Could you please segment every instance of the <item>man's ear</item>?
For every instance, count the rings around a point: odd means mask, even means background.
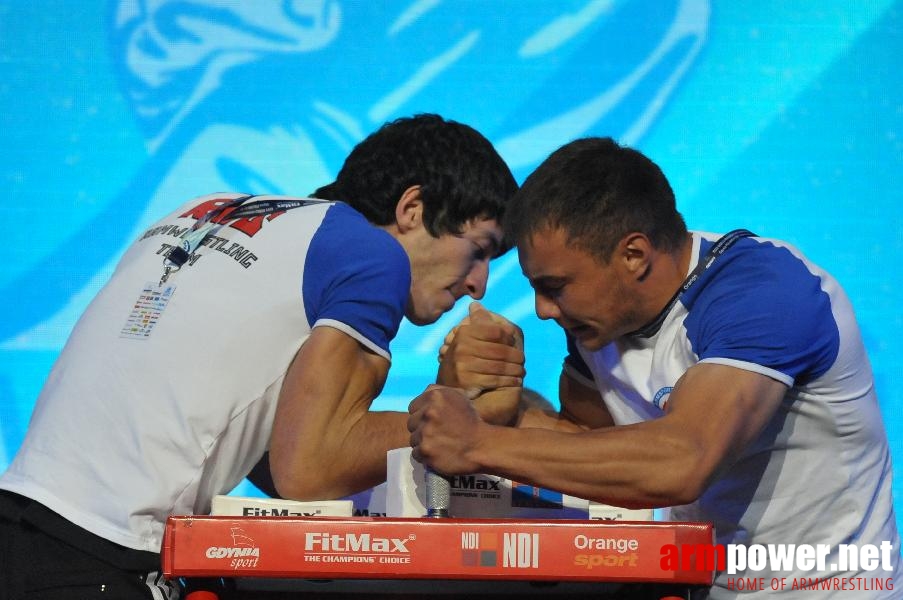
[[[615,251],[615,256],[620,259],[628,274],[638,281],[644,280],[651,270],[654,249],[648,238],[643,233],[635,232],[626,235],[619,243]]]
[[[399,232],[402,233],[412,230],[421,226],[423,222],[423,202],[421,198],[419,184],[406,189],[401,196],[396,206],[395,213],[395,221]]]

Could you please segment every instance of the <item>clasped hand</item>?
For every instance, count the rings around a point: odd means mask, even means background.
[[[523,335],[519,327],[500,316],[488,311],[477,302],[470,304],[468,316],[447,335],[439,352],[440,366],[435,384],[410,403],[408,425],[414,458],[446,474],[475,472],[479,465],[467,456],[476,448],[488,425],[510,425],[517,418],[521,402],[524,367]]]
[[[503,317],[487,310],[476,301],[469,306],[469,314],[447,335],[439,352],[440,365],[437,377],[437,384],[461,389],[474,401],[474,405],[481,417],[488,422],[499,424],[508,424],[516,417],[525,373],[524,365],[525,361],[523,335],[519,327]]]

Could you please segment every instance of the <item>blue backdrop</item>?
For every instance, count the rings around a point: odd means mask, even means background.
[[[303,195],[331,179],[349,148],[384,121],[417,112],[435,112],[472,124],[491,138],[521,180],[552,150],[577,136],[610,135],[644,150],[668,173],[689,226],[716,232],[744,226],[762,235],[787,239],[837,276],[852,297],[868,345],[897,467],[895,490],[899,514],[903,514],[903,391],[898,381],[903,369],[903,278],[898,264],[903,246],[899,184],[903,155],[902,0],[761,0],[757,2],[694,0],[412,0],[393,2],[338,0],[124,0],[114,3],[0,0],[0,222],[7,222],[0,275],[0,469],[5,467],[20,443],[40,386],[79,314],[110,273],[122,250],[151,222],[191,196],[222,190]],[[516,320],[527,332],[527,384],[554,399],[563,346],[557,326],[539,321],[513,252],[494,262],[486,304]],[[430,329],[402,325],[389,382],[376,408],[402,408],[433,379],[440,340],[467,309],[462,305]]]

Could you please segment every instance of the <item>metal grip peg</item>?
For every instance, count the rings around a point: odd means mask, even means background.
[[[426,496],[426,517],[445,518],[449,516],[450,494],[450,482],[448,478],[426,467],[425,472]]]

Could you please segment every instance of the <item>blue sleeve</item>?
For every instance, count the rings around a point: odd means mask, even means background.
[[[313,326],[325,324],[341,329],[377,353],[389,358],[389,343],[396,335],[405,311],[411,283],[410,265],[406,253],[394,238],[386,232],[369,224],[363,217],[346,205],[338,204],[327,213],[323,223],[312,239],[305,262],[302,291],[307,319]]]
[[[744,240],[724,256],[723,262],[706,274],[707,282],[682,299],[689,309],[685,324],[694,353],[702,360],[724,360],[751,363],[779,373],[788,384],[795,382],[804,383],[822,374],[830,368],[839,352],[839,333],[828,294],[822,290],[820,278],[811,272],[802,261],[786,248],[757,240]]]

